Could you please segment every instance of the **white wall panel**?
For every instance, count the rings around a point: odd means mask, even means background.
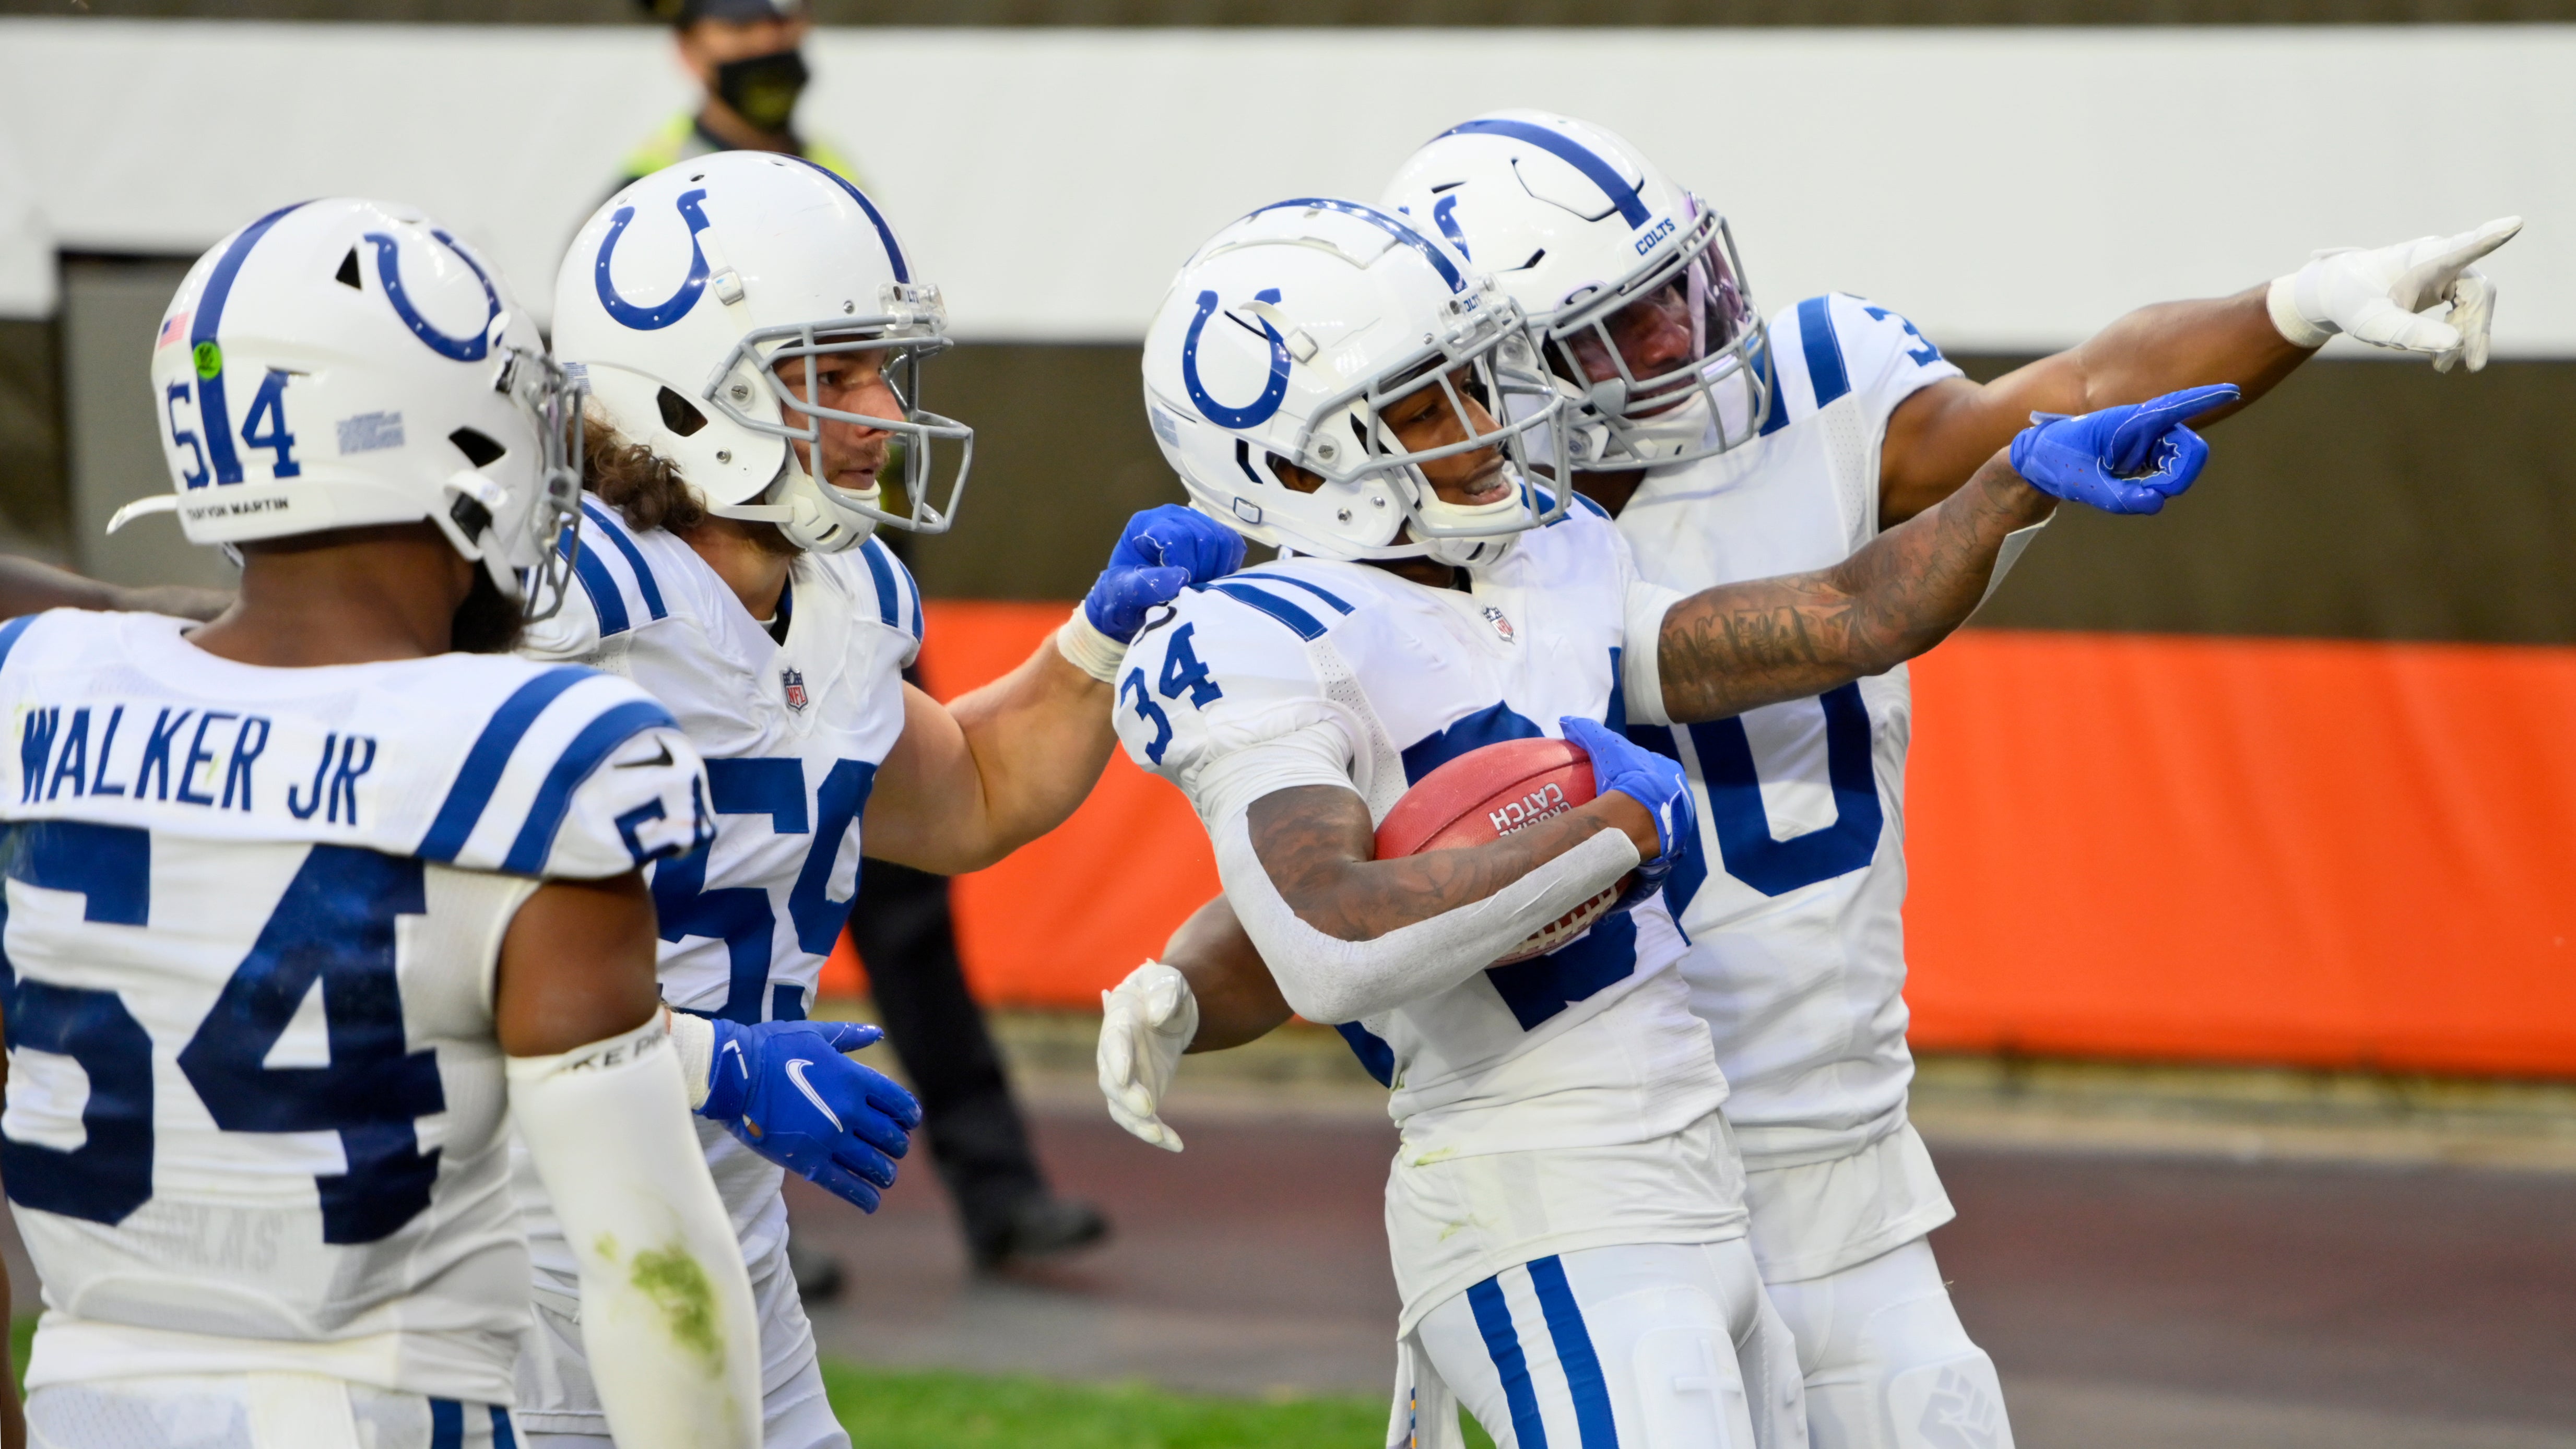
[[[2231,290],[2293,266],[2314,246],[2385,242],[2519,212],[2531,228],[2490,266],[2503,288],[2496,340],[2511,355],[2576,354],[2576,26],[2431,28],[1613,31],[845,30],[818,34],[807,124],[855,153],[969,336],[1017,339],[1133,340],[1190,246],[1244,208],[1291,193],[1372,194],[1410,147],[1466,113],[1503,104],[1548,104],[1622,129],[1727,211],[1764,304],[1839,287],[1896,305],[1957,351],[2053,348],[2142,301]],[[0,144],[15,141],[39,213],[62,248],[190,251],[279,200],[333,191],[412,199],[486,239],[524,292],[537,293],[622,152],[687,97],[660,33],[646,30],[0,20]],[[0,276],[0,303],[42,291]]]

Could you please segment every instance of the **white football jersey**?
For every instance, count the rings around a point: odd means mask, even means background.
[[[1339,733],[1353,787],[1379,822],[1412,783],[1464,752],[1512,738],[1561,737],[1563,715],[1625,725],[1620,666],[1634,573],[1625,541],[1588,500],[1553,525],[1523,534],[1499,565],[1471,573],[1472,590],[1429,588],[1370,565],[1294,557],[1190,590],[1133,642],[1120,675],[1116,727],[1133,760],[1183,788],[1213,830],[1242,807],[1213,801],[1207,788],[1231,754],[1319,724]],[[1489,969],[1446,991],[1337,1028],[1391,1095],[1406,1160],[1434,1160],[1550,1148],[1580,1151],[1643,1143],[1679,1132],[1715,1112],[1727,1093],[1705,1026],[1691,1015],[1674,967],[1683,944],[1661,899],[1608,919],[1550,955]],[[1477,1234],[1414,1232],[1390,1192],[1400,1290],[1419,1308],[1516,1260],[1513,1232],[1534,1218],[1497,1207]],[[1627,1178],[1617,1201],[1577,1203],[1558,1195],[1558,1224],[1581,1218],[1611,1241],[1720,1237],[1729,1206],[1709,1203],[1700,1178],[1658,1195]],[[1411,1262],[1406,1243],[1459,1261]],[[1719,1225],[1669,1229],[1674,1214]]]
[[[1751,1169],[1844,1156],[1898,1127],[1913,1066],[1905,1044],[1903,792],[1911,691],[1904,667],[1810,699],[1769,706],[1727,720],[1630,732],[1685,764],[1698,797],[1706,874],[1680,919],[1693,944],[1682,963],[1696,1012],[1711,1025],[1733,1094],[1727,1110]],[[1649,473],[1617,521],[1645,578],[1683,591],[1832,566],[1877,535],[1881,442],[1890,413],[1917,389],[1961,373],[1903,317],[1844,294],[1802,300],[1770,322],[1777,399],[1760,437],[1722,455]]]
[[[877,538],[839,555],[800,555],[784,601],[785,643],[777,642],[694,549],[668,531],[633,531],[613,509],[585,496],[573,588],[561,613],[531,631],[524,651],[548,659],[575,659],[629,679],[666,705],[706,762],[715,835],[708,850],[655,868],[651,881],[660,923],[662,996],[676,1009],[747,1024],[803,1018],[850,906],[860,865],[860,823],[878,767],[901,734],[904,716],[901,671],[916,658],[922,635],[921,601],[910,575]],[[753,1258],[784,1228],[780,1169],[743,1147],[716,1123],[698,1123],[720,1191]],[[538,1261],[569,1276],[572,1260],[541,1239]],[[548,1217],[531,1223],[543,1239]]]
[[[493,1028],[493,967],[510,919],[542,879],[610,877],[706,840],[698,757],[663,707],[626,682],[583,668],[470,655],[316,668],[251,667],[197,650],[176,618],[60,611],[0,625],[0,695],[17,748],[0,754],[8,1086],[0,1169],[49,1306],[28,1371],[31,1385],[142,1374],[305,1372],[435,1397],[508,1404],[527,1307],[527,1251],[507,1193],[504,1071]]]

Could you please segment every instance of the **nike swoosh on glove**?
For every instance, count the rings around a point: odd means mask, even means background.
[[[1634,884],[1611,909],[1628,910],[1660,890],[1679,862],[1697,851],[1699,842],[1694,801],[1680,762],[1637,745],[1598,722],[1578,717],[1560,718],[1562,736],[1587,752],[1595,775],[1596,798],[1614,791],[1626,794],[1645,807],[1654,820],[1658,836],[1659,856],[1639,866]]]
[[[2042,493],[2116,514],[2154,514],[2194,482],[2207,462],[2208,445],[2183,421],[2234,401],[2241,393],[2234,384],[2222,384],[2180,390],[2143,403],[2118,406],[2079,416],[2032,413],[2032,425],[2016,436],[2008,449],[2013,471]]]
[[[1170,602],[1186,587],[1224,576],[1241,566],[1245,553],[1244,537],[1232,528],[1186,506],[1167,504],[1133,515],[1083,604],[1085,617],[1102,634],[1121,644],[1132,641],[1151,609]]]
[[[697,1114],[722,1123],[753,1151],[872,1213],[896,1178],[894,1160],[907,1155],[910,1131],[921,1123],[921,1110],[911,1094],[887,1077],[841,1055],[871,1045],[884,1035],[877,1027],[841,1022],[777,1021],[748,1026],[717,1019],[709,1097]]]

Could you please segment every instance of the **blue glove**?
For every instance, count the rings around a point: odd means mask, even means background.
[[[1627,910],[1660,889],[1680,860],[1699,848],[1695,804],[1680,762],[1637,745],[1598,722],[1578,717],[1561,717],[1562,736],[1589,754],[1595,778],[1596,798],[1615,791],[1626,794],[1645,807],[1654,820],[1660,848],[1657,858],[1640,864],[1635,885],[1611,909]]]
[[[1099,632],[1122,644],[1132,641],[1151,609],[1172,601],[1185,587],[1224,576],[1241,566],[1245,553],[1244,537],[1232,528],[1186,506],[1167,504],[1135,514],[1127,525],[1102,572],[1084,601],[1085,616]]]
[[[2016,435],[2009,448],[2009,463],[2022,478],[2044,493],[2116,514],[2153,514],[2196,480],[2208,457],[2208,445],[2182,421],[2235,400],[2241,393],[2235,385],[2224,384],[2180,390],[2140,404],[2118,406],[2079,416],[2032,413],[2033,426]]]
[[[843,1022],[776,1021],[747,1026],[717,1019],[709,1098],[697,1114],[722,1123],[753,1151],[872,1213],[897,1176],[893,1160],[908,1152],[908,1134],[922,1119],[914,1097],[890,1079],[841,1055],[871,1045],[884,1035],[879,1028]]]

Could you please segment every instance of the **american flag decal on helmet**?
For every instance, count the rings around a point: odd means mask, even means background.
[[[781,673],[784,701],[790,710],[801,712],[808,706],[809,698],[801,671],[791,667],[782,669]]]

